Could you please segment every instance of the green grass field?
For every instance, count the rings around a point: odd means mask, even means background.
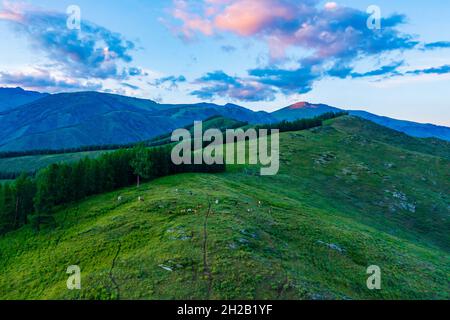
[[[56,214],[57,228],[35,232],[28,226],[0,238],[0,299],[449,299],[450,259],[449,215],[450,165],[448,144],[431,146],[426,141],[400,135],[393,140],[380,126],[350,116],[330,121],[323,127],[306,131],[281,134],[281,169],[277,176],[260,177],[258,166],[229,166],[226,173],[214,175],[186,174],[163,178],[144,185],[139,189],[131,188],[89,198],[82,202],[60,208]],[[71,265],[79,265],[82,273],[82,290],[69,291],[66,287],[66,268]],[[368,290],[366,268],[377,264],[382,270],[382,290]]]

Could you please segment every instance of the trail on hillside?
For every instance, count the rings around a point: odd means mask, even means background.
[[[208,280],[207,300],[211,298],[210,297],[212,286],[212,276],[209,264],[208,263],[207,243],[208,235],[207,227],[208,225],[208,219],[211,213],[212,207],[211,201],[208,201],[208,209],[205,216],[203,230],[203,261],[204,273]]]
[[[116,253],[113,259],[111,267],[109,272],[109,276],[117,292],[117,300],[120,300],[120,288],[116,280],[113,275],[113,270],[115,266],[116,262],[116,261],[121,250],[121,243],[119,240],[118,248]]]
[[[68,214],[68,210],[66,208],[64,214],[62,221],[61,222],[60,230],[65,230],[65,225],[67,218]],[[58,247],[62,239],[65,234],[64,232],[61,232],[58,236],[55,243],[57,244],[54,246]],[[76,209],[74,209],[78,212],[80,210]]]

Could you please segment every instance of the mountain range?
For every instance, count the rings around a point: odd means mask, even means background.
[[[43,93],[32,91],[27,91],[19,87],[15,88],[0,88],[0,112],[8,110],[31,102],[35,101],[49,95],[47,93]]]
[[[20,151],[42,149],[60,149],[94,145],[125,144],[150,139],[187,125],[191,124],[196,120],[203,120],[217,115],[254,124],[273,123],[285,120],[291,121],[296,119],[313,117],[328,112],[338,112],[344,110],[322,104],[313,104],[306,102],[300,102],[271,113],[261,111],[256,112],[235,104],[218,105],[211,103],[185,104],[159,104],[154,101],[98,92],[86,92],[51,94],[28,91],[18,88],[0,88],[0,151]],[[353,115],[370,120],[376,123],[416,137],[433,137],[450,141],[450,128],[446,127],[399,120],[379,116],[363,111],[348,111]]]

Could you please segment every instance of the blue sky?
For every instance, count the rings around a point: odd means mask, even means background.
[[[450,22],[448,18],[450,3],[436,0],[427,1],[385,0],[381,1],[349,0],[344,1],[294,0],[143,0],[48,1],[11,1],[0,4],[0,86],[20,86],[29,89],[51,92],[97,90],[147,98],[167,103],[185,103],[208,101],[222,104],[232,102],[257,110],[272,111],[299,101],[321,102],[344,108],[365,110],[382,115],[422,122],[450,125]],[[366,25],[367,9],[371,4],[381,8],[381,30],[370,30]],[[76,4],[81,10],[81,30],[69,30],[66,25],[68,6]]]

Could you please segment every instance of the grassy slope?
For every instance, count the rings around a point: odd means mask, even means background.
[[[0,298],[128,299],[215,298],[276,298],[299,299],[388,298],[448,299],[449,262],[449,199],[445,190],[449,190],[449,160],[411,151],[387,144],[378,126],[368,127],[365,121],[345,117],[332,121],[325,127],[309,131],[281,134],[281,172],[275,177],[260,177],[254,167],[230,166],[228,173],[214,175],[188,174],[164,178],[145,185],[139,190],[132,188],[91,198],[83,202],[60,209],[57,215],[58,228],[36,234],[27,227],[0,238]],[[66,267],[76,263],[82,268],[82,291],[66,290]],[[374,263],[382,268],[382,291],[371,291],[366,288],[366,268]],[[363,138],[357,126],[373,131]],[[343,252],[328,247],[325,243],[338,245]],[[212,211],[206,220],[208,205],[212,200]],[[137,202],[137,196],[144,196],[146,202]],[[119,194],[125,198],[120,204],[116,200]],[[410,212],[412,203],[416,212]]]

